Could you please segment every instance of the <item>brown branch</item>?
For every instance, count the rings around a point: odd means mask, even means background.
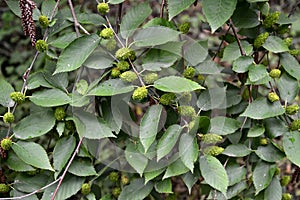
[[[163,18],[164,10],[164,9],[166,5],[166,4],[165,0],[162,0],[160,11],[160,18]]]
[[[73,5],[72,0],[68,0],[69,7],[71,11],[72,17],[74,22],[74,26],[77,37],[81,36],[80,35],[78,27],[79,25],[78,20],[77,20]]]
[[[239,47],[241,55],[244,56],[246,55],[245,51],[242,46],[239,38],[235,29],[234,25],[232,21],[232,19],[230,19],[230,27],[231,27],[235,37],[237,41],[237,43]]]

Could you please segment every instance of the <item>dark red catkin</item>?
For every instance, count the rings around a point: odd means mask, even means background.
[[[30,0],[19,0],[19,5],[21,12],[21,16],[23,31],[25,35],[30,37],[32,46],[35,46],[36,40],[36,31],[35,26],[32,15],[33,13],[33,9],[37,7],[36,6],[34,2]]]

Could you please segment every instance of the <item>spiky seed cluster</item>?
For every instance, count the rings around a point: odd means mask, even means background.
[[[19,0],[19,5],[21,12],[21,16],[22,24],[24,35],[28,36],[30,37],[32,46],[35,46],[36,40],[36,31],[35,26],[32,15],[33,13],[33,9],[37,8],[36,7],[36,5],[33,1],[29,0]]]
[[[259,35],[258,36],[255,40],[254,43],[254,47],[257,48],[261,47],[265,42],[269,36],[269,33],[267,32],[263,32],[265,33],[262,33]]]
[[[297,105],[289,105],[291,106],[287,106],[285,110],[285,111],[288,115],[292,115],[296,114],[299,110],[299,106]]]
[[[280,182],[281,184],[281,186],[285,186],[288,185],[289,181],[290,183],[291,177],[286,175],[287,176],[283,176]]]
[[[119,178],[119,176],[118,172],[111,172],[109,175],[109,180],[113,182],[118,182]]]
[[[202,134],[200,135],[201,139],[202,142],[206,144],[216,143],[222,141],[223,137],[222,139],[222,136],[212,133],[207,133],[209,134]]]
[[[190,28],[190,23],[189,22],[186,22],[182,23],[179,27],[179,31],[183,33],[184,34],[188,33]]]
[[[9,192],[10,188],[7,184],[1,183],[0,184],[0,193],[3,193],[1,194]]]
[[[156,73],[149,73],[143,77],[144,82],[147,84],[151,84],[155,82],[158,78],[158,74]]]
[[[115,39],[113,38],[109,40],[108,40],[106,44],[106,48],[108,51],[112,51],[115,50],[117,43]]]
[[[289,37],[290,38],[286,38],[285,37],[284,42],[287,46],[290,46],[292,43],[293,39]]]
[[[281,70],[277,69],[272,69],[269,73],[270,77],[273,78],[279,78],[281,75]]]
[[[113,196],[117,198],[120,194],[121,192],[121,188],[117,187],[115,188],[113,188],[112,193]]]
[[[108,13],[110,9],[109,10],[109,5],[108,4],[103,2],[104,3],[100,3],[97,5],[97,9],[100,14],[104,15]]]
[[[110,28],[107,28],[103,29],[100,33],[100,37],[102,37],[104,39],[109,39],[113,37],[114,33],[112,29]]]
[[[290,125],[290,129],[291,131],[295,131],[300,129],[300,119],[297,119],[293,121]]]
[[[134,51],[132,49],[125,47],[123,47],[116,51],[115,56],[118,60],[128,60],[126,59],[134,60],[136,56]]]
[[[120,76],[121,80],[123,80],[125,82],[131,82],[135,81],[138,77],[137,76],[134,72],[130,71],[125,71],[127,72],[123,72]]]
[[[119,62],[118,62],[116,66],[117,66],[117,68],[121,71],[125,71],[129,70],[130,66],[130,64],[126,61],[121,61]]]
[[[180,98],[180,102],[182,103],[186,103],[190,102],[192,98],[192,94],[189,92],[185,92],[181,94]]]
[[[12,143],[11,139],[7,138],[5,138],[1,140],[1,148],[7,151],[11,149]]]
[[[260,145],[264,145],[263,146],[268,144],[268,140],[265,138],[261,138],[260,141]]]
[[[47,45],[46,41],[42,40],[39,40],[37,41],[35,46],[37,51],[41,52],[45,52],[48,48],[48,43]]]
[[[122,175],[121,178],[121,182],[123,185],[127,185],[129,182],[129,180],[128,176],[124,175]]]
[[[10,98],[15,102],[19,104],[23,103],[25,100],[25,95],[23,93],[19,92],[13,92],[10,94]]]
[[[280,12],[276,11],[276,12],[268,14],[264,20],[263,22],[263,26],[266,28],[270,28],[276,23],[279,18],[280,14]]]
[[[144,86],[142,87],[138,87],[138,88],[134,90],[132,97],[133,100],[140,100],[138,101],[145,99],[143,98],[147,97],[148,91],[146,87]]]
[[[196,115],[195,109],[191,106],[178,106],[178,110],[179,114],[185,117],[190,117],[194,118]]]
[[[84,195],[88,195],[91,191],[91,185],[88,183],[84,183],[83,185],[82,183],[81,189],[81,193]]]
[[[120,68],[114,67],[111,72],[111,76],[114,78],[118,78],[119,77],[121,73],[119,69]]]
[[[288,193],[283,193],[282,196],[282,200],[291,200],[292,199],[292,195]]]
[[[40,15],[38,20],[41,27],[42,28],[47,28],[48,27],[50,22],[49,21],[48,17],[44,15]]]
[[[282,35],[289,32],[290,30],[289,25],[287,24],[283,25],[280,25],[277,30],[277,33]]]
[[[216,156],[220,154],[224,151],[224,148],[216,146],[210,146],[206,147],[203,151],[203,153],[207,155]]]
[[[288,52],[293,56],[297,56],[300,55],[300,50],[298,49],[293,49]]]
[[[195,73],[195,68],[192,67],[188,67],[184,70],[183,75],[184,77],[190,79],[194,77]]]
[[[3,121],[8,124],[11,123],[15,122],[14,121],[14,117],[13,113],[9,112],[8,112],[6,113],[5,113],[3,117]]]
[[[66,115],[65,109],[62,107],[57,107],[54,112],[55,119],[58,121],[63,121],[65,119]]]
[[[173,101],[176,99],[176,95],[173,93],[166,93],[164,94],[160,97],[159,102],[160,103],[163,105],[170,105],[172,102]]]
[[[268,95],[268,97],[269,101],[274,102],[279,100],[279,96],[274,92],[270,92]]]
[[[281,173],[281,169],[278,167],[277,167],[274,174],[277,175],[279,175]]]

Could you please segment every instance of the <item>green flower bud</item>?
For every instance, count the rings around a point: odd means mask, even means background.
[[[264,146],[268,144],[268,140],[265,138],[261,138],[260,141],[260,145],[263,145]]]
[[[134,90],[132,97],[133,100],[141,100],[145,98],[146,96],[147,98],[148,91],[146,87],[144,86],[142,87],[138,87],[138,88]]]
[[[134,72],[130,71],[125,71],[127,72],[123,72],[120,76],[121,79],[125,82],[131,82],[135,81],[138,77],[137,76]]]
[[[204,81],[205,79],[205,78],[202,74],[198,74],[197,79],[200,81]]]
[[[289,176],[283,176],[280,182],[281,184],[281,186],[285,186],[288,185],[291,179],[291,177]]]
[[[280,12],[276,11],[276,12],[268,14],[264,20],[263,22],[263,26],[266,28],[270,28],[276,23],[279,18],[280,14]]]
[[[47,45],[46,41],[42,40],[39,40],[37,41],[35,46],[37,51],[41,52],[45,52],[48,48],[48,43]]]
[[[159,102],[160,103],[163,105],[170,105],[172,102],[173,101],[176,99],[176,95],[173,93],[166,93],[164,94],[160,97]]]
[[[290,125],[290,129],[291,131],[295,131],[300,129],[300,119],[297,119],[293,121]]]
[[[10,188],[7,184],[1,183],[0,184],[0,193],[4,194],[2,193],[8,193],[10,189]]]
[[[130,64],[126,61],[121,61],[117,63],[117,68],[121,71],[126,71],[130,69]]]
[[[283,24],[285,25],[280,25],[276,31],[277,31],[277,33],[282,35],[289,32],[290,30],[289,25],[287,24]]]
[[[104,39],[109,39],[113,37],[114,35],[114,33],[112,29],[110,28],[107,28],[103,29],[100,33],[100,37],[102,37]]]
[[[19,104],[23,103],[25,100],[25,95],[20,92],[13,92],[10,94],[10,98],[15,102]]]
[[[158,78],[158,74],[156,73],[150,73],[146,75],[143,77],[143,79],[146,84],[151,84],[155,82]]]
[[[120,48],[120,49],[116,51],[115,56],[118,60],[128,60],[126,59],[134,60],[136,56],[135,57],[135,53],[132,49],[125,47],[124,48]]]
[[[269,73],[270,77],[273,78],[279,78],[281,75],[281,70],[277,69],[272,69]]]
[[[112,193],[113,196],[117,198],[120,194],[121,192],[121,188],[117,187],[115,188],[113,188]]]
[[[123,185],[127,185],[129,183],[129,179],[126,175],[122,175],[121,178],[121,182]]]
[[[270,92],[268,95],[268,97],[269,101],[274,102],[279,100],[279,96],[274,92]]]
[[[296,56],[300,55],[300,50],[296,49],[291,49],[293,50],[289,50],[289,52],[292,56]]]
[[[291,106],[287,106],[285,110],[285,111],[288,115],[292,115],[296,114],[299,110],[299,106],[297,105],[289,105]]]
[[[5,113],[3,117],[3,121],[8,124],[15,122],[14,121],[14,115],[10,112],[6,112],[8,113]]]
[[[47,28],[48,27],[50,22],[49,21],[48,17],[44,15],[40,15],[38,20],[41,27],[42,28]]]
[[[55,119],[58,121],[63,121],[65,119],[66,115],[65,109],[62,107],[57,107],[54,112]]]
[[[281,171],[282,170],[278,167],[277,166],[275,173],[275,175],[279,175]]]
[[[2,149],[6,150],[7,151],[11,149],[12,143],[11,139],[9,138],[5,138],[1,140],[1,145]]]
[[[114,67],[116,68],[113,68],[111,72],[111,76],[114,78],[118,78],[119,77],[121,73],[119,69],[120,68]]]
[[[293,39],[289,37],[290,38],[286,38],[285,37],[284,42],[287,46],[290,46],[292,43]]]
[[[109,180],[113,182],[118,182],[119,178],[119,176],[118,172],[111,172],[109,175]]]
[[[190,23],[189,22],[186,22],[182,23],[179,27],[179,31],[183,33],[184,34],[188,33],[190,28]]]
[[[254,43],[254,47],[257,48],[261,47],[265,42],[267,39],[269,35],[269,33],[267,32],[263,32],[265,33],[262,33],[259,35],[258,36],[255,40]]]
[[[76,127],[73,121],[71,120],[69,120],[65,122],[65,127],[69,130],[73,131],[76,130]]]
[[[220,154],[224,151],[224,148],[216,146],[210,146],[206,147],[203,151],[203,153],[207,155],[216,156]]]
[[[282,200],[291,200],[292,199],[292,195],[288,193],[283,193],[282,196]]]
[[[100,14],[104,15],[108,13],[110,9],[109,10],[109,5],[108,4],[103,2],[104,3],[100,3],[97,5],[97,9]]]
[[[207,133],[209,134],[200,134],[201,140],[203,143],[207,144],[216,143],[222,141],[223,137],[222,139],[222,136],[212,133]]]
[[[84,195],[88,195],[91,191],[91,185],[88,183],[84,183],[83,185],[82,183],[81,189],[81,193]]]
[[[111,38],[113,39],[108,40],[106,44],[106,48],[108,51],[112,51],[115,50],[117,44],[115,39]]]
[[[192,67],[188,67],[184,70],[183,75],[184,77],[190,79],[194,77],[195,73],[195,68]]]
[[[192,118],[196,117],[196,114],[195,109],[191,106],[179,106],[178,109],[179,114],[185,117],[192,117]]]

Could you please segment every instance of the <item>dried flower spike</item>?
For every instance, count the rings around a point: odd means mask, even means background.
[[[35,3],[33,1],[29,0],[19,0],[19,5],[21,12],[21,17],[23,30],[25,35],[30,37],[32,46],[35,46],[36,40],[36,31],[35,26],[32,15],[33,13],[33,9],[37,8],[36,7]]]

